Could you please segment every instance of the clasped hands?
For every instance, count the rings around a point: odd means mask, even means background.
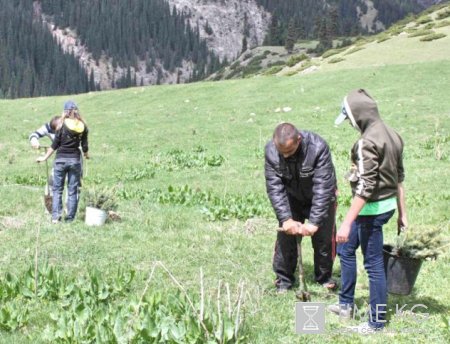
[[[300,222],[290,219],[282,223],[282,228],[285,233],[289,235],[294,235],[311,236],[315,234],[315,233],[318,229],[318,227],[312,224],[303,224]]]

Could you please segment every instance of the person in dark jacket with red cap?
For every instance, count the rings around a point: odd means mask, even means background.
[[[321,284],[330,289],[336,288],[336,283],[332,278],[332,269],[335,253],[335,232],[336,191],[337,189],[335,171],[327,143],[317,134],[307,131],[299,131],[292,123],[282,123],[276,127],[272,140],[268,142],[265,148],[265,173],[267,193],[273,207],[282,230],[278,232],[273,261],[273,268],[276,275],[276,282],[277,292],[282,293],[291,288],[295,281],[294,275],[298,260],[297,240],[301,240],[302,236],[312,236],[312,243],[314,251],[314,273],[316,282]],[[307,218],[309,223],[304,223]]]

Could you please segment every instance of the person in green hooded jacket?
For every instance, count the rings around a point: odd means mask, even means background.
[[[403,142],[399,134],[385,124],[380,117],[375,100],[363,89],[358,89],[350,92],[344,99],[340,114],[334,123],[338,125],[347,120],[361,135],[351,151],[352,169],[346,176],[352,187],[353,201],[335,237],[338,244],[337,252],[341,263],[341,289],[339,295],[339,304],[329,306],[329,311],[344,317],[350,318],[354,309],[354,296],[357,272],[356,257],[356,251],[360,245],[364,258],[364,265],[369,277],[370,300],[369,321],[358,326],[354,330],[364,333],[372,332],[384,328],[386,320],[387,289],[383,257],[383,227],[398,208],[398,231],[402,230],[408,226],[405,205],[403,154]]]

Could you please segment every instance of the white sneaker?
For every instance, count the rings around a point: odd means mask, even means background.
[[[332,304],[334,305],[329,305],[327,308],[328,311],[337,315],[341,318],[345,320],[350,320],[353,316],[353,308],[351,305],[345,304]]]
[[[382,331],[384,329],[382,328],[375,328],[370,326],[369,323],[366,322],[356,326],[349,326],[346,328],[350,330],[354,333],[357,333],[362,335],[366,335],[378,333]]]

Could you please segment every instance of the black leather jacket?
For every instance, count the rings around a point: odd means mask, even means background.
[[[267,193],[280,223],[292,218],[292,214],[289,202],[299,202],[301,206],[310,209],[309,222],[320,227],[326,217],[329,206],[336,201],[336,178],[329,148],[327,144],[319,135],[306,131],[300,131],[302,140],[296,152],[290,157],[286,159],[278,152],[272,140],[267,143],[265,149],[265,173]]]

